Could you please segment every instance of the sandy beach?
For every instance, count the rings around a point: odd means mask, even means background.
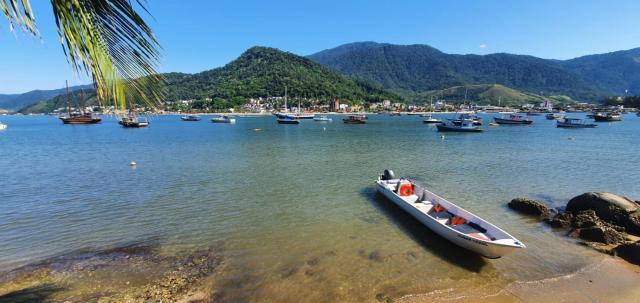
[[[460,303],[475,302],[492,303],[525,302],[531,303],[538,302],[595,302],[626,303],[637,302],[640,295],[640,267],[628,263],[618,258],[610,257],[605,257],[601,262],[587,266],[572,274],[536,281],[514,282],[495,294],[486,296],[478,296],[456,292],[439,291],[427,294],[406,296],[396,301],[407,303],[434,302],[449,302]]]

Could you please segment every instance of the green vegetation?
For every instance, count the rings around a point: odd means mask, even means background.
[[[297,102],[297,99],[305,99],[304,105],[311,105],[309,100],[313,99],[315,103],[326,104],[337,97],[347,104],[361,104],[367,102],[377,102],[387,99],[400,102],[401,97],[377,87],[342,76],[306,58],[272,48],[254,47],[243,53],[240,57],[223,67],[195,74],[169,73],[163,75],[167,82],[164,105],[166,109],[186,111],[192,110],[213,111],[222,111],[231,108],[238,108],[247,103],[249,98],[284,97],[286,84],[291,102]],[[27,113],[48,112],[54,109],[65,106],[65,98],[60,96],[51,100],[25,108],[20,112]],[[192,100],[188,105],[176,101]]]
[[[443,99],[453,103],[458,103],[469,102],[481,105],[486,105],[519,106],[526,104],[537,104],[547,99],[555,103],[563,103],[561,104],[576,103],[570,97],[564,96],[542,96],[535,94],[519,91],[497,84],[481,84],[477,85],[465,85],[452,87],[440,90],[433,90],[412,95],[411,98],[415,100],[421,100],[428,103],[430,99],[434,100]]]
[[[577,100],[596,101],[604,96],[622,92],[626,89],[633,91],[640,91],[640,49],[636,49],[608,54],[587,56],[565,61],[544,59],[528,56],[507,54],[473,55],[458,55],[446,54],[426,45],[395,45],[366,42],[348,44],[314,54],[309,58],[340,73],[364,80],[379,84],[410,99],[414,98],[416,94],[463,85],[495,83],[533,94],[568,96]]]
[[[341,76],[318,64],[306,58],[272,48],[260,47],[254,47],[243,53],[240,57],[223,67],[191,75],[180,73],[164,74],[168,84],[166,97],[166,101],[188,100],[193,99],[197,100],[212,99],[213,106],[236,105],[241,104],[248,98],[283,96],[287,85],[289,96],[313,98],[326,101],[336,98],[353,101],[358,100],[369,102],[378,101],[386,99],[398,99],[399,97],[376,87]]]

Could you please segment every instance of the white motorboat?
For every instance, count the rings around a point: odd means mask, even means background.
[[[224,115],[220,117],[211,118],[211,122],[214,123],[235,123],[237,119]]]
[[[7,125],[0,122],[0,131],[3,130],[7,129]]]
[[[377,190],[394,203],[437,234],[457,245],[479,254],[488,258],[499,258],[518,249],[526,248],[524,244],[506,232],[490,223],[418,185],[415,181],[405,178],[396,178],[391,170],[386,170],[376,182]]]
[[[332,120],[332,119],[325,115],[322,115],[318,116],[314,116],[313,120],[319,122],[331,122]]]

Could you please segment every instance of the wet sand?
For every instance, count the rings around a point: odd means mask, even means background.
[[[445,302],[462,303],[473,302],[492,303],[525,302],[608,302],[626,303],[637,302],[640,297],[640,267],[628,263],[618,258],[606,257],[600,262],[586,267],[574,273],[568,275],[536,281],[514,282],[495,294],[486,296],[476,296],[459,292],[437,291],[427,294],[406,296],[397,300],[397,302],[410,303],[435,302]]]

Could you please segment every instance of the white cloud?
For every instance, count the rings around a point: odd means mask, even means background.
[[[481,44],[480,43],[479,48],[483,49],[487,47],[487,44]]]

